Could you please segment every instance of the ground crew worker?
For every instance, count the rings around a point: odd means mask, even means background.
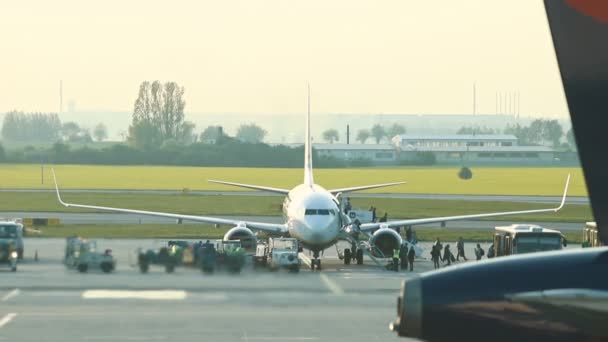
[[[411,245],[409,250],[407,256],[409,263],[409,270],[413,272],[413,268],[415,256],[416,255],[415,250],[413,245]]]
[[[395,248],[393,251],[393,263],[394,271],[396,271],[396,273],[399,269],[399,256],[400,250]]]
[[[484,252],[483,248],[481,248],[479,243],[478,243],[475,249],[476,260],[481,260],[484,254]]]
[[[466,262],[468,260],[465,255],[464,248],[464,242],[462,237],[459,237],[459,239],[457,243],[457,255],[456,260],[459,261],[459,257],[462,256]]]
[[[406,243],[403,243],[401,246],[399,255],[400,259],[400,263],[402,271],[407,269],[407,265],[408,247]]]
[[[433,245],[432,247],[431,254],[434,265],[435,270],[436,269],[440,268],[439,260],[440,258],[440,253],[441,255],[440,249],[437,245]]]

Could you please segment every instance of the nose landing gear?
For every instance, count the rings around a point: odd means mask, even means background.
[[[311,264],[310,266],[312,271],[315,271],[315,269],[318,271],[322,270],[321,269],[321,260],[319,257],[319,251],[314,251],[313,254],[313,259],[311,260]]]

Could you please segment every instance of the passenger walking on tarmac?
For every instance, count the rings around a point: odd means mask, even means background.
[[[454,257],[450,250],[450,246],[451,245],[447,244],[444,249],[443,258],[441,259],[445,262],[448,262],[445,264],[449,267],[454,259]]]
[[[402,243],[400,250],[399,256],[400,258],[400,265],[402,270],[406,270],[407,269],[407,265],[408,247],[406,243]]]
[[[457,243],[457,255],[456,259],[458,262],[461,255],[463,257],[465,261],[469,261],[468,260],[465,255],[464,248],[464,242],[462,237],[459,237],[459,239]]]
[[[396,248],[393,251],[393,267],[395,272],[399,271],[399,256],[400,250]]]
[[[350,212],[352,208],[350,201],[350,197],[347,197],[345,201],[345,202],[344,210],[345,214],[349,214],[347,213]]]
[[[415,256],[416,253],[415,252],[414,246],[412,245],[409,250],[407,256],[407,257],[409,264],[409,270],[413,272],[413,268]]]
[[[492,243],[489,248],[488,250],[488,254],[487,256],[488,258],[492,258],[495,257],[495,253],[494,244]]]
[[[477,243],[475,250],[476,260],[481,260],[485,252],[484,252],[483,248],[481,248],[479,243]]]
[[[440,241],[439,237],[437,237],[434,243],[434,246],[438,246],[437,247],[439,254],[439,258],[442,259],[443,259],[442,255],[441,254],[443,247],[443,246]]]
[[[379,219],[379,222],[387,222],[387,218],[388,214],[389,213],[385,212],[384,216]]]
[[[405,231],[406,239],[408,242],[412,242],[412,230],[411,226],[407,226]]]
[[[434,269],[436,269],[440,268],[440,264],[439,262],[441,253],[440,250],[441,250],[437,245],[433,245],[432,247],[431,254],[434,265]]]

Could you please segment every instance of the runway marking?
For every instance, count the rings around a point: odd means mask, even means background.
[[[4,327],[6,325],[14,319],[17,315],[16,313],[10,313],[6,315],[0,320],[0,328]]]
[[[328,289],[335,295],[342,295],[344,294],[344,290],[336,283],[332,280],[325,274],[321,272],[320,277],[321,281],[325,284]]]
[[[168,340],[168,336],[140,336],[118,335],[114,335],[112,336],[85,336],[84,339],[87,340],[134,340],[139,341],[160,340]]]
[[[169,290],[151,291],[137,291],[115,290],[87,290],[82,293],[82,299],[133,299],[156,300],[184,300],[187,295],[186,291]]]
[[[7,301],[12,298],[18,295],[19,295],[20,292],[19,289],[14,289],[3,297],[2,297],[1,301]]]
[[[282,341],[291,340],[300,341],[315,340],[319,340],[319,338],[317,337],[266,337],[262,336],[256,337],[249,337],[245,335],[240,339],[245,341],[256,340],[269,340],[267,341],[274,340],[278,340]]]

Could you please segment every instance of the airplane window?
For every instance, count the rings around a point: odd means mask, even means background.
[[[306,209],[305,214],[306,215],[315,215],[317,214],[317,210],[315,209]]]
[[[318,211],[318,215],[329,215],[329,210],[327,209],[319,209]]]

